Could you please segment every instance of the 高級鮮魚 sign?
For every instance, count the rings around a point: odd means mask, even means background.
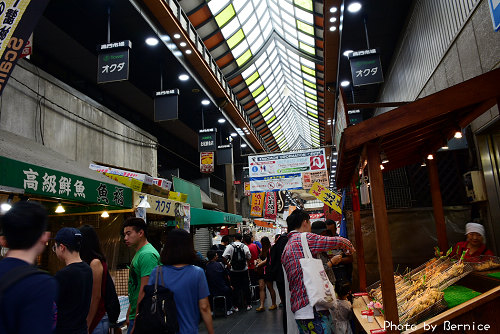
[[[296,174],[276,175],[272,176],[254,177],[250,177],[250,187],[252,193],[259,192],[265,192],[285,190],[300,189],[302,188],[302,177],[300,173],[294,173]]]
[[[249,156],[248,160],[249,166],[249,177],[259,177],[281,175],[323,170],[327,168],[324,149],[315,149],[306,151],[272,154],[253,156]]]

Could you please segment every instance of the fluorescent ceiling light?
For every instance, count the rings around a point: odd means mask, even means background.
[[[185,51],[185,53],[189,55],[190,53],[191,55],[192,51],[188,49],[188,50]]]
[[[179,45],[182,47],[185,47],[187,44],[185,42],[181,42]]]
[[[331,17],[329,21],[332,23],[337,21],[337,18],[335,17]]]
[[[189,80],[189,76],[185,74],[179,75],[179,80],[184,81],[185,81]]]
[[[341,86],[344,87],[346,87],[350,85],[350,82],[346,80],[345,80],[341,82]]]
[[[331,31],[336,31],[337,27],[336,29],[336,26],[332,26],[328,29]]]
[[[219,118],[221,119],[218,119],[218,123],[222,124],[226,122],[227,121],[223,118]]]
[[[205,99],[201,101],[202,105],[209,105],[210,103],[211,102],[207,99]]]
[[[181,35],[176,33],[177,34],[175,34],[172,36],[176,39],[178,39],[182,36]]]
[[[353,50],[347,50],[343,52],[343,55],[346,57],[348,57],[351,52],[352,54]]]
[[[351,3],[347,8],[348,11],[352,13],[354,13],[358,12],[361,8],[362,7],[360,3],[358,2],[353,2],[355,3]]]
[[[337,7],[331,7],[330,10],[331,13],[333,13],[337,12],[338,8],[337,10]]]
[[[159,43],[158,39],[153,37],[150,37],[145,40],[146,44],[150,45],[151,46],[155,46]]]

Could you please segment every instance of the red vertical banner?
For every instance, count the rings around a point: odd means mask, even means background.
[[[277,207],[276,192],[268,192],[266,193],[265,204],[265,210],[264,217],[268,219],[276,219],[277,215]]]
[[[200,152],[200,172],[205,173],[213,173],[214,171],[214,152]]]

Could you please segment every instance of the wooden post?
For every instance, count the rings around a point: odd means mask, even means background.
[[[390,237],[389,231],[383,180],[382,172],[380,168],[381,162],[379,149],[377,144],[367,143],[366,147],[372,204],[372,208],[375,225],[377,251],[378,255],[378,263],[381,280],[381,285],[385,318],[391,325],[396,326],[399,324],[399,320],[394,279],[393,264]],[[399,333],[397,330],[390,330],[389,326],[386,333]]]
[[[357,266],[358,270],[359,286],[359,291],[366,291],[366,272],[364,254],[363,238],[362,236],[360,214],[359,193],[354,180],[353,180],[351,185],[353,206],[353,216],[355,237],[356,249]]]
[[[447,239],[446,226],[443,207],[441,194],[440,190],[439,179],[436,161],[434,155],[434,159],[427,159],[427,164],[429,176],[430,184],[431,195],[432,199],[434,216],[436,227],[436,231],[438,242],[439,247],[442,252],[446,252],[448,248],[448,243]]]

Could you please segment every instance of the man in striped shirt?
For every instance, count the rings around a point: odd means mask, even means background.
[[[333,333],[333,327],[330,315],[327,309],[323,309],[310,305],[305,286],[304,287],[302,269],[299,260],[304,257],[301,242],[301,233],[308,232],[306,236],[311,253],[314,257],[319,253],[334,249],[342,249],[352,254],[355,250],[350,241],[341,237],[326,237],[311,233],[311,226],[309,215],[303,210],[297,209],[287,218],[288,232],[288,242],[281,258],[288,279],[291,298],[291,308],[298,326],[300,333]]]

